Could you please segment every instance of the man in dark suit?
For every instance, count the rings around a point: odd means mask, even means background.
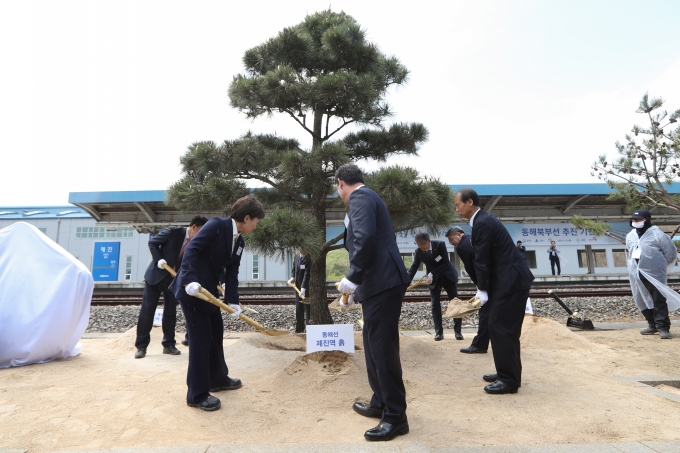
[[[299,289],[302,296],[306,298],[309,285],[311,265],[311,255],[300,248],[299,254],[294,259],[292,273],[293,277],[288,281]],[[296,292],[296,333],[305,333],[305,326],[309,323],[310,315],[310,303],[302,299]]]
[[[365,186],[361,170],[355,164],[345,164],[336,171],[337,191],[343,202],[349,206],[349,212],[345,219],[346,234],[345,245],[349,253],[350,269],[346,277],[342,279],[338,288],[341,293],[352,294],[351,298],[362,304],[364,324],[363,331],[364,350],[369,384],[373,393],[370,403],[357,402],[352,406],[356,412],[367,417],[381,418],[381,423],[365,432],[364,437],[369,440],[390,440],[399,435],[406,434],[409,429],[406,413],[406,400],[399,351],[399,334],[398,325],[403,297],[410,280],[400,255],[391,221],[385,204],[375,192]]]
[[[187,378],[187,405],[209,411],[218,410],[221,406],[220,400],[209,393],[224,390],[233,390],[241,387],[241,380],[228,377],[228,368],[224,359],[223,342],[224,324],[218,307],[196,297],[200,292],[200,288],[204,288],[218,298],[218,287],[220,276],[224,274],[225,286],[225,301],[237,312],[229,315],[237,318],[241,311],[239,304],[238,285],[238,273],[245,242],[240,234],[248,234],[253,231],[265,214],[259,202],[252,197],[246,196],[236,201],[232,207],[232,216],[225,218],[212,217],[189,244],[186,248],[180,270],[170,287],[181,305],[186,321],[186,325],[189,338],[189,360]]]
[[[467,235],[460,227],[453,227],[447,231],[446,235],[450,244],[455,247],[455,251],[463,263],[466,271],[475,285],[477,284],[476,275],[474,269],[474,251],[471,242],[471,235]],[[477,334],[469,347],[460,349],[461,353],[487,353],[489,343],[488,320],[489,312],[493,302],[489,299],[481,308],[478,312],[479,317]]]
[[[464,188],[457,192],[454,199],[457,213],[469,221],[472,228],[471,241],[474,252],[473,262],[477,281],[478,290],[475,297],[480,299],[482,304],[491,301],[488,324],[490,340],[493,347],[493,353],[496,372],[482,377],[487,381],[493,383],[484,387],[485,392],[493,394],[516,393],[521,384],[520,336],[528,296],[533,276],[506,229],[498,219],[480,209],[478,193],[469,188]]]
[[[420,232],[415,237],[415,241],[418,247],[415,252],[413,262],[408,274],[411,281],[420,267],[421,262],[425,264],[428,275],[428,280],[431,299],[431,308],[435,332],[434,340],[439,341],[443,339],[442,313],[440,300],[442,287],[446,292],[449,300],[457,296],[457,289],[458,275],[455,268],[449,259],[448,252],[443,241],[431,241],[428,233]],[[456,341],[465,339],[461,332],[462,318],[454,318],[454,329]]]
[[[162,326],[164,337],[162,341],[163,349],[163,354],[177,355],[181,353],[175,346],[176,309],[177,301],[172,292],[167,289],[173,278],[161,265],[166,264],[172,268],[179,269],[181,263],[183,247],[191,240],[207,221],[207,218],[198,215],[193,217],[188,228],[176,227],[168,227],[150,238],[148,245],[152,256],[152,260],[145,273],[145,285],[142,304],[137,325],[136,348],[135,358],[142,358],[146,356],[148,346],[150,342],[150,333],[153,325],[154,315],[162,292],[164,296],[164,304]]]

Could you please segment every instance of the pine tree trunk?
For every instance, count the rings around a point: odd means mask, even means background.
[[[315,325],[322,324],[333,324],[334,322],[328,308],[326,286],[326,253],[321,256],[316,258],[312,257],[311,264],[311,273],[309,286],[311,303],[310,310],[310,323]]]

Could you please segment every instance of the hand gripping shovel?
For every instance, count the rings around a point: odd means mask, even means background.
[[[288,335],[290,333],[286,330],[276,329],[267,329],[262,325],[241,313],[238,318],[259,330],[259,332],[265,335],[272,336]],[[234,313],[237,311],[218,299],[205,289],[201,287],[200,292],[196,297],[213,304],[225,311],[229,313]],[[164,264],[163,267],[167,271],[174,277],[176,276],[176,272],[171,268]]]
[[[287,282],[287,285],[291,287],[296,291],[300,298],[300,299],[304,301],[302,302],[307,304],[310,302],[304,302],[305,297],[297,287],[294,283],[291,283]]]
[[[427,279],[427,275],[422,276],[419,280],[408,287],[407,286],[407,291],[409,291],[419,286],[428,284]]]
[[[329,310],[340,311],[346,310],[342,308],[339,303],[341,297],[344,305],[348,303],[349,294],[341,293],[331,304],[329,307]],[[363,316],[363,309],[361,304],[353,304],[358,305],[361,311],[362,317],[356,322],[362,330],[364,325]],[[340,282],[335,282],[336,290],[339,286]]]

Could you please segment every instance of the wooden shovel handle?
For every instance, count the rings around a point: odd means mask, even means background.
[[[427,280],[427,275],[422,276],[417,282],[407,287],[407,291],[408,291],[416,287],[421,285],[426,284]]]
[[[293,282],[292,284],[288,282],[287,281],[287,285],[293,288],[298,294],[301,299],[305,299],[305,297]]]
[[[217,306],[223,310],[229,313],[234,313],[237,311],[218,299],[205,289],[201,287],[200,290],[200,294],[195,296],[205,301],[213,304]],[[241,313],[238,318],[250,325],[261,331],[266,332],[266,329],[262,325]],[[174,277],[176,276],[176,272],[166,264],[162,264],[163,268],[167,271]],[[223,289],[218,285],[219,290]]]

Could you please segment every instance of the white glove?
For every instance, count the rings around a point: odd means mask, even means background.
[[[294,278],[290,278],[292,279],[288,280],[288,284],[293,284],[294,282]]]
[[[303,287],[300,291],[301,296],[306,297],[306,289],[304,288]]]
[[[475,296],[475,299],[479,299],[481,303],[481,307],[482,306],[488,301],[488,292],[486,291],[477,290],[477,292]]]
[[[163,269],[163,265],[167,265],[167,261],[164,259],[162,259],[158,261],[157,266],[159,269]]]
[[[341,297],[339,304],[342,309],[344,310],[348,310],[355,304],[353,294],[351,294],[348,298],[347,304],[345,304],[343,303],[344,297]]]
[[[229,304],[229,307],[237,311],[229,314],[230,317],[235,318],[239,318],[240,313],[241,315],[242,310],[239,304]]]
[[[346,294],[353,294],[356,290],[358,287],[358,285],[350,281],[346,278],[343,278],[340,283],[338,287],[338,291],[341,293]]]
[[[201,286],[200,284],[196,282],[192,282],[185,286],[185,290],[188,295],[193,296],[197,296],[200,292]]]
[[[428,276],[427,283],[430,284],[431,284],[433,280],[433,276],[432,273],[428,273],[428,274],[427,278]]]
[[[222,283],[221,286],[224,291],[226,291],[226,284],[224,283]]]

